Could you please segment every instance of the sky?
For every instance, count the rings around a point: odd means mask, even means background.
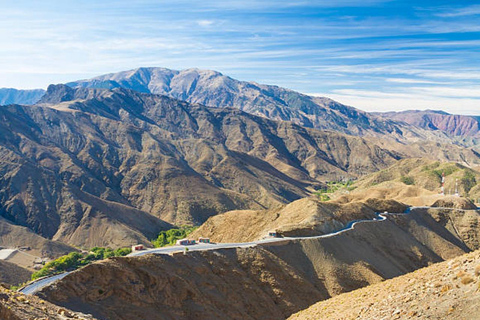
[[[301,1],[268,0],[262,1],[213,0],[191,1],[114,0],[51,1],[0,0],[0,87],[26,88],[45,88],[51,83],[61,83],[139,67],[164,67],[174,69],[196,68],[217,70],[236,79],[277,85],[312,95],[326,96],[367,111],[397,111],[411,109],[436,109],[458,114],[480,115],[480,1],[420,1],[371,0]]]

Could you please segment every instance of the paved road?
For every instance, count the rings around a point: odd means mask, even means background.
[[[271,238],[251,242],[239,243],[197,244],[186,246],[178,245],[160,248],[144,250],[129,254],[128,256],[142,256],[148,254],[170,254],[174,252],[183,252],[187,247],[189,252],[194,251],[199,251],[214,250],[230,248],[238,248],[253,247],[262,244],[275,243],[282,242],[286,240],[300,240],[326,238],[333,237],[353,229],[359,224],[364,223],[380,222],[386,220],[386,216],[390,215],[409,214],[414,209],[432,208],[437,209],[453,209],[451,208],[429,207],[409,207],[404,213],[387,213],[377,214],[377,218],[368,220],[359,220],[350,222],[346,227],[338,231],[323,235],[306,237],[293,237]],[[19,291],[25,294],[32,294],[40,290],[50,284],[66,276],[69,272],[46,278],[28,285],[20,290]]]
[[[333,237],[353,229],[358,223],[368,223],[382,221],[386,219],[385,214],[378,214],[377,219],[352,221],[344,228],[338,231],[331,233],[317,236],[303,237],[293,237],[269,238],[251,242],[237,243],[230,243],[206,244],[202,243],[186,246],[178,245],[166,247],[144,250],[129,254],[128,256],[142,256],[148,254],[170,254],[174,252],[182,252],[187,248],[189,252],[194,251],[202,251],[223,249],[230,248],[238,248],[253,247],[261,244],[265,244],[282,242],[286,240],[293,240],[312,239]],[[71,272],[67,272],[47,278],[46,278],[30,284],[19,290],[19,292],[26,294],[33,294],[56,281],[61,279]]]
[[[56,275],[33,282],[26,286],[20,289],[19,292],[23,293],[24,294],[33,294],[50,284],[67,276],[70,272],[66,272],[61,274]]]

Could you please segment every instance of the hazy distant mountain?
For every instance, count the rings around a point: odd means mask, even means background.
[[[404,122],[428,130],[438,130],[454,136],[471,137],[475,137],[480,138],[480,116],[453,115],[442,111],[430,110],[421,111],[415,110],[411,110],[407,111],[397,112],[375,113],[378,115],[386,118]]]
[[[84,80],[68,83],[70,87],[109,88],[116,88],[120,87],[146,93],[160,94],[193,103],[199,103],[207,106],[224,108],[233,107],[249,113],[275,120],[286,120],[307,127],[333,130],[344,133],[362,136],[371,135],[387,134],[395,138],[407,136],[414,137],[419,135],[416,128],[400,124],[339,103],[327,98],[309,96],[287,89],[276,86],[259,84],[252,82],[246,82],[233,79],[218,72],[208,70],[190,69],[179,71],[162,68],[139,68],[133,70],[99,76],[89,80]]]
[[[0,88],[0,105],[18,104],[29,105],[34,104],[39,101],[42,96],[43,96],[45,92],[43,89],[25,90],[20,90],[9,88]]]

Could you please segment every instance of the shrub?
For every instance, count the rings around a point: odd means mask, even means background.
[[[476,276],[479,277],[480,275],[480,264],[475,267],[475,271],[474,271]]]
[[[475,175],[471,172],[471,171],[467,170],[464,172],[464,176],[460,180],[463,186],[466,193],[467,193],[477,184]]]
[[[185,226],[183,227],[170,229],[165,231],[163,231],[158,235],[157,239],[153,240],[152,242],[155,247],[162,247],[175,244],[177,240],[185,238],[187,235],[194,231],[197,227],[191,227]]]
[[[412,185],[416,184],[414,182],[414,178],[409,176],[402,176],[400,179],[402,183],[406,184],[407,185]]]
[[[43,268],[36,272],[32,274],[31,279],[34,280],[46,276],[48,276],[67,271],[71,271],[77,269],[90,263],[97,260],[101,260],[106,259],[110,257],[117,256],[123,256],[129,254],[132,250],[129,248],[121,248],[114,251],[109,248],[95,247],[90,250],[89,254],[82,254],[78,252],[72,252],[66,255],[60,257],[52,261],[47,263]]]

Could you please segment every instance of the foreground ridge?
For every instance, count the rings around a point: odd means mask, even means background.
[[[351,319],[415,319],[419,318],[440,319],[478,319],[478,312],[480,305],[480,292],[479,288],[480,278],[480,249],[445,262],[439,263],[393,279],[334,297],[328,300],[320,302],[305,310],[292,315],[289,319],[340,319],[344,320]]]

